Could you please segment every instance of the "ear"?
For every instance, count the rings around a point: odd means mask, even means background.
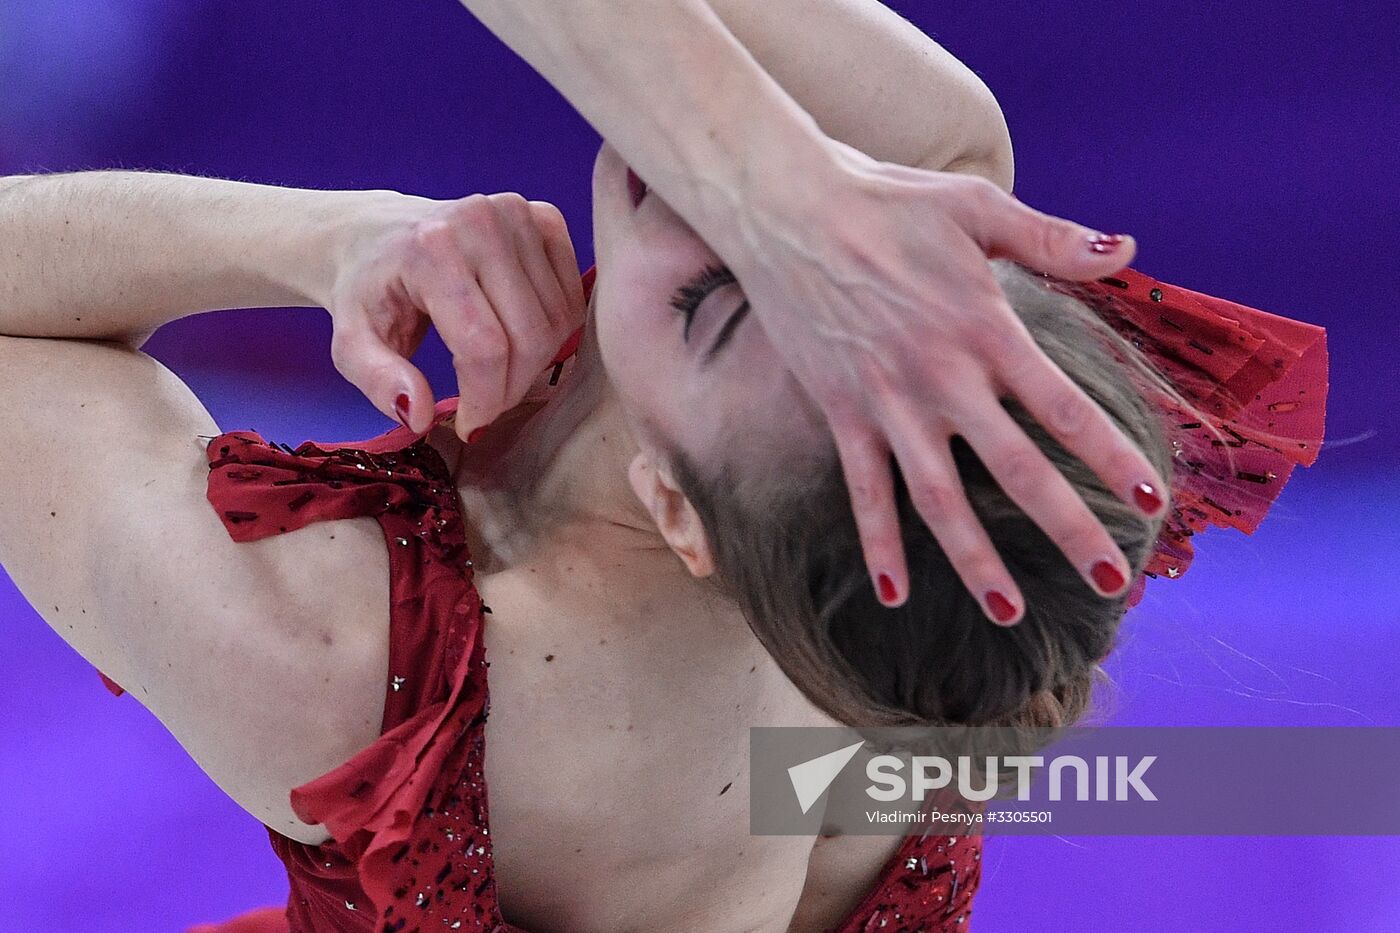
[[[658,464],[651,452],[644,449],[635,455],[629,465],[628,476],[633,490],[656,524],[664,539],[696,578],[709,577],[715,570],[712,553],[701,520],[689,501],[679,489],[664,464]]]

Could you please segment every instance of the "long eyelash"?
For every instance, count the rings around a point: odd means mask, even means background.
[[[699,305],[710,292],[722,286],[736,282],[736,278],[727,266],[719,264],[713,264],[706,267],[696,278],[680,287],[670,301],[671,306],[685,315],[688,321],[694,314]]]

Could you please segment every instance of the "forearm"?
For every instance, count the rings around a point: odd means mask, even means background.
[[[201,311],[238,307],[309,305],[330,272],[326,241],[338,193],[289,189],[194,177],[132,172],[93,172],[0,179],[0,334],[26,337],[128,339],[149,333],[169,321]]]
[[[938,170],[957,170],[980,174],[1010,191],[1013,177],[1012,147],[1006,123],[996,98],[976,74],[932,38],[877,0],[708,0],[723,22],[764,68],[816,120],[826,134],[883,161]]]
[[[829,162],[822,131],[812,117],[768,74],[704,0],[462,0],[463,4],[555,86],[623,156],[721,255],[746,247],[735,220],[767,196],[777,179],[817,175]],[[785,197],[820,197],[813,184],[784,190]]]

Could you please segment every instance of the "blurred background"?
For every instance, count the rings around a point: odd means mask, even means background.
[[[892,4],[976,70],[1000,98],[1017,147],[1017,195],[1036,208],[1139,238],[1138,269],[1181,285],[1328,327],[1333,371],[1327,445],[1316,467],[1298,472],[1257,535],[1211,531],[1198,540],[1198,561],[1181,581],[1154,581],[1126,623],[1125,646],[1112,658],[1114,721],[1133,724],[1400,725],[1400,392],[1397,388],[1400,279],[1400,14],[1393,3],[1162,2],[1147,4],[903,2]],[[233,2],[229,0],[0,0],[0,174],[120,167],[156,169],[317,188],[389,188],[441,198],[508,190],[557,203],[569,220],[583,267],[591,263],[589,173],[599,139],[556,92],[451,0]],[[0,572],[3,745],[0,749],[0,931],[173,931],[285,899],[286,879],[261,826],[226,799],[134,698],[108,695],[90,666],[53,635]],[[1393,931],[1400,928],[1400,838],[1054,838],[990,838],[975,923],[979,931]],[[202,315],[164,327],[145,348],[187,380],[225,430],[248,428],[285,443],[366,437],[391,427],[330,365],[328,318],[320,311],[256,310]],[[432,335],[418,357],[440,396],[456,393],[448,359]]]

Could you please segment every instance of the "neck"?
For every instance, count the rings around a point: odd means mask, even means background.
[[[637,550],[668,550],[653,521],[636,498],[627,478],[627,467],[639,449],[603,367],[590,318],[577,354],[567,363],[559,384],[510,439],[508,449],[490,461],[484,472],[465,470],[462,484],[486,495],[502,529],[508,529],[500,555],[506,562],[535,549],[547,539],[584,533],[593,544]]]

